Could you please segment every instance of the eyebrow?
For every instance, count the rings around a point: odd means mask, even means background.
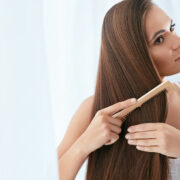
[[[157,38],[155,37],[162,33],[166,31],[167,30],[163,29],[159,31],[154,34],[152,38],[149,42],[150,42],[154,39]],[[171,25],[173,21],[171,18]]]

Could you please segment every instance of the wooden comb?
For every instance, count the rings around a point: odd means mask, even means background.
[[[151,90],[142,96],[138,99],[137,100],[136,104],[133,105],[119,112],[118,112],[111,116],[115,118],[122,118],[123,121],[127,115],[137,108],[142,106],[142,104],[143,104],[152,98],[160,93],[165,90],[168,90],[173,87],[173,84],[169,81],[167,80],[163,82],[162,83],[155,87]]]

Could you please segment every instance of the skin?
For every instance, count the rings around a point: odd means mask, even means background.
[[[128,130],[129,133],[125,136],[128,141],[129,145],[135,145],[138,150],[149,152],[153,152],[160,153],[167,156],[176,158],[180,158],[180,122],[179,118],[180,116],[180,112],[178,107],[180,107],[180,88],[174,84],[172,89],[167,93],[168,107],[168,113],[166,123],[145,123],[129,127]],[[180,37],[176,34],[173,26],[171,26],[171,18],[161,9],[154,5],[147,13],[145,17],[145,24],[146,36],[148,44],[148,49],[155,65],[162,79],[166,76],[176,74],[180,72],[180,61],[175,61],[180,55]],[[153,35],[158,31],[162,30],[163,28],[165,31],[159,34],[152,40]]]

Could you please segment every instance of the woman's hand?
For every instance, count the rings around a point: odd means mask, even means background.
[[[129,127],[128,130],[129,133],[124,136],[128,139],[128,143],[132,145],[136,145],[136,148],[139,150],[149,152],[153,152],[160,153],[167,156],[172,157],[180,157],[180,130],[176,128],[165,123],[143,123],[145,124],[141,124]]]
[[[119,138],[119,135],[121,131],[122,120],[118,118],[113,118],[112,115],[117,112],[130,106],[136,103],[136,98],[135,101],[131,101],[131,99],[129,99],[124,101],[116,103],[110,106],[100,110],[96,113],[94,117],[88,127],[85,131],[80,138],[81,138],[81,143],[85,145],[87,147],[88,151],[92,152],[97,149],[104,145],[107,145],[115,143]]]

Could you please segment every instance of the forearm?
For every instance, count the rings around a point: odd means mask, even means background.
[[[58,162],[59,164],[59,172],[60,180],[74,180],[80,168],[90,153],[90,151],[88,150],[84,139],[80,137],[68,150],[59,160]]]

